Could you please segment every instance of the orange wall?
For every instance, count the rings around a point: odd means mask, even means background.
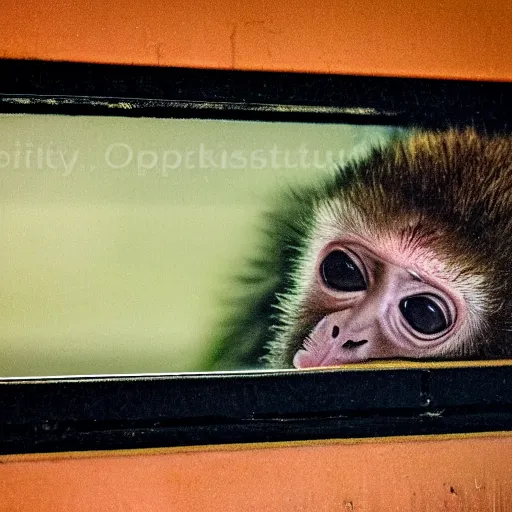
[[[433,1],[346,0],[327,3],[293,0],[252,1],[202,0],[178,3],[165,0],[119,0],[115,3],[104,0],[3,0],[0,9],[0,57],[197,67],[506,80],[512,80],[512,4],[511,0]],[[178,451],[164,454],[76,458],[0,458],[0,512],[49,510],[56,511],[153,511],[184,510],[263,511],[280,510],[351,511],[442,510],[453,511],[512,510],[512,437],[465,438],[353,444],[347,443],[296,447]]]
[[[0,458],[0,512],[36,512],[41,511],[64,512],[166,512],[170,511],[239,512],[293,511],[336,512],[446,511],[451,512],[510,512],[512,508],[512,437],[461,437],[449,439],[401,439],[389,441],[303,444],[277,447],[224,448],[174,451],[152,454],[101,456],[97,455],[84,458],[49,457],[29,458],[23,462],[13,458]]]
[[[5,57],[217,68],[255,69],[434,77],[447,77],[512,80],[512,2],[508,0],[457,0],[438,2],[422,0],[373,0],[369,2],[358,0],[334,0],[330,2],[312,2],[308,0],[265,0],[258,2],[243,0],[196,0],[179,2],[170,0],[75,0],[3,0],[0,9],[0,55]]]

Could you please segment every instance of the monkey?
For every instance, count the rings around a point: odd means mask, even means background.
[[[306,368],[344,365],[382,359],[437,360],[512,357],[512,136],[482,133],[473,128],[451,129],[440,131],[414,130],[409,136],[395,137],[387,144],[373,148],[366,157],[348,163],[320,183],[288,192],[268,216],[259,251],[249,263],[249,269],[237,279],[240,291],[230,315],[219,330],[208,363],[209,369],[278,368]]]

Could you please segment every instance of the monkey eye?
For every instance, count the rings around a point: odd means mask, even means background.
[[[335,290],[350,292],[366,290],[367,286],[364,277],[356,263],[352,260],[346,252],[339,250],[335,250],[326,256],[322,262],[320,268],[323,280],[327,286]]]
[[[403,299],[398,306],[403,316],[410,326],[416,331],[422,334],[428,335],[437,334],[445,330],[449,327],[449,323],[446,306],[440,299],[423,295],[419,295]]]

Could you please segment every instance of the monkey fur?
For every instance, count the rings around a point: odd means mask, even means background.
[[[248,263],[249,270],[238,279],[239,296],[234,297],[231,313],[222,325],[211,354],[209,369],[278,368],[293,368],[295,355],[300,352],[306,357],[317,349],[314,337],[324,337],[319,323],[337,309],[340,293],[327,290],[326,300],[313,291],[311,274],[322,243],[334,244],[347,233],[363,241],[363,253],[373,259],[373,246],[382,244],[384,253],[393,255],[394,261],[409,253],[408,267],[432,268],[434,273],[448,277],[442,285],[454,290],[454,316],[463,311],[458,333],[445,335],[447,342],[440,343],[429,341],[436,336],[420,335],[436,347],[425,351],[415,337],[411,349],[368,352],[347,362],[396,357],[408,359],[456,359],[512,357],[512,136],[479,134],[473,129],[440,132],[416,132],[406,138],[396,138],[383,147],[375,148],[363,159],[350,163],[316,186],[303,188],[289,193],[266,219],[266,228],[258,256]],[[379,279],[379,266],[388,265],[386,256],[375,264],[375,280]],[[335,358],[324,364],[318,356],[310,366],[332,365]],[[329,334],[334,338],[340,330],[329,325]],[[393,263],[392,272],[401,272],[400,265]],[[397,322],[403,322],[400,313],[396,313]],[[404,310],[407,305],[403,299],[399,306]]]

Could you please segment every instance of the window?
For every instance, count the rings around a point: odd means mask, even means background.
[[[271,371],[260,364],[263,347],[253,343],[255,325],[242,322],[235,332],[241,343],[224,351],[221,340],[243,308],[260,307],[253,316],[275,315],[276,303],[246,300],[268,283],[251,279],[251,262],[269,250],[263,231],[270,229],[268,213],[280,208],[290,193],[331,179],[343,165],[366,158],[372,151],[414,131],[472,127],[502,134],[508,128],[509,84],[289,74],[230,72],[3,61],[0,89],[0,244],[2,248],[0,325],[0,411],[3,453],[301,439],[505,430],[511,428],[510,402],[512,378],[508,361],[406,362],[362,362],[357,366],[300,371],[284,366]]]

